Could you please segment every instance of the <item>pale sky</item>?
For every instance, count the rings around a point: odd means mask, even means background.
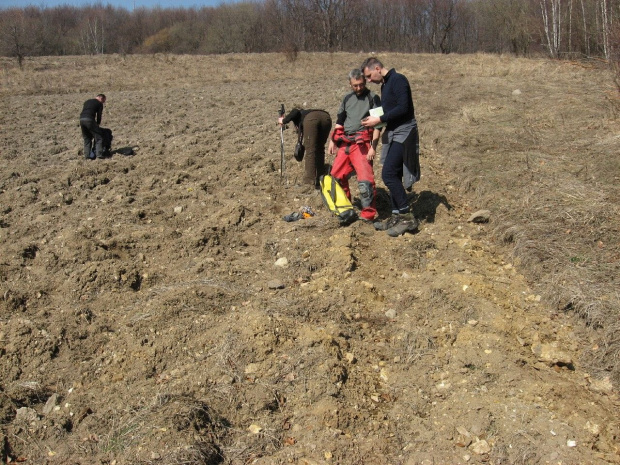
[[[217,6],[224,4],[236,3],[241,0],[103,0],[99,2],[90,0],[0,0],[0,9],[13,8],[23,8],[29,6],[33,6],[41,8],[52,8],[58,6],[65,5],[79,7],[101,3],[104,6],[109,5],[116,7],[122,7],[130,11],[136,8],[153,8],[155,7],[168,8],[174,7],[189,8],[193,7],[198,8],[205,6]]]

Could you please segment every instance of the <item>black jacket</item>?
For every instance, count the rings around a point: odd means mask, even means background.
[[[84,104],[83,109],[80,115],[80,119],[93,120],[97,122],[97,125],[101,123],[103,108],[103,104],[99,100],[95,99],[88,99]]]

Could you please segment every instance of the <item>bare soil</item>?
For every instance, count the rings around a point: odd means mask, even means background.
[[[361,222],[342,228],[323,206],[319,195],[296,187],[302,168],[292,159],[293,131],[285,131],[287,169],[282,183],[280,168],[280,133],[275,123],[280,103],[327,109],[333,117],[347,88],[346,74],[366,57],[362,54],[301,54],[293,64],[278,54],[214,56],[124,56],[41,58],[26,61],[24,71],[3,58],[0,116],[0,415],[3,462],[47,464],[498,464],[620,464],[618,396],[611,379],[581,363],[584,352],[597,350],[596,334],[574,313],[560,310],[516,258],[510,243],[496,239],[500,213],[509,210],[511,184],[482,184],[514,165],[472,156],[512,147],[506,159],[547,170],[555,161],[539,155],[563,142],[568,120],[609,157],[618,155],[618,120],[606,98],[612,81],[605,70],[567,63],[489,56],[385,55],[384,62],[410,77],[421,131],[423,176],[410,198],[421,225],[418,233],[393,239]],[[109,96],[102,125],[114,131],[113,149],[133,147],[135,155],[93,161],[83,160],[77,119],[83,102],[101,91]],[[317,216],[289,224],[281,217],[306,205],[314,209]],[[388,197],[376,166],[381,214],[389,214]],[[489,223],[467,221],[479,209],[490,209]]]

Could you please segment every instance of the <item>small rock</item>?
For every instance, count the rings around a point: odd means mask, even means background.
[[[253,374],[258,372],[259,370],[259,365],[256,363],[249,363],[245,368],[245,374]]]
[[[613,391],[613,385],[609,377],[606,377],[602,379],[589,379],[590,387],[594,390],[599,392],[610,393]]]
[[[486,440],[481,440],[477,439],[469,448],[471,451],[479,455],[482,455],[487,454],[491,451],[491,447],[490,446]]]
[[[514,96],[518,96],[522,94],[522,91],[519,89],[515,89],[514,91],[513,89],[512,95]]]
[[[478,325],[479,322],[477,320],[471,319],[473,320],[468,320],[468,322],[467,322],[470,326],[474,326],[474,327]]]
[[[471,215],[468,219],[467,221],[469,222],[478,223],[485,223],[489,222],[491,213],[490,210],[479,210]]]
[[[261,432],[262,430],[262,428],[260,426],[253,424],[247,429],[253,434],[257,434]]]
[[[567,440],[567,447],[573,448],[577,446],[577,442],[574,440]]]
[[[353,364],[356,362],[356,358],[355,357],[352,353],[349,352],[345,354],[345,359],[349,362],[347,363]]]
[[[282,267],[286,267],[288,264],[288,259],[285,257],[280,257],[274,264],[275,266]]]
[[[300,458],[298,462],[298,465],[321,465],[325,462],[320,462],[307,458]]]
[[[531,349],[534,355],[536,355],[539,361],[556,364],[571,365],[573,362],[571,356],[561,350],[557,341],[553,341],[555,342],[543,344],[539,342],[532,344]]]
[[[394,309],[390,309],[385,312],[385,316],[390,319],[392,319],[396,318],[397,314],[396,310]]]
[[[33,408],[23,407],[16,410],[16,414],[15,421],[21,422],[29,424],[39,420],[39,417],[37,413]]]
[[[447,390],[451,388],[451,383],[448,383],[444,381],[441,382],[435,386],[438,391],[443,391]]]
[[[464,448],[469,446],[472,442],[471,434],[470,436],[468,432],[467,434],[460,434],[460,435],[456,442],[456,446]]]
[[[52,412],[57,403],[58,397],[57,393],[53,393],[48,399],[45,405],[42,410],[43,414],[47,415]]]
[[[219,379],[218,384],[225,384],[227,385],[232,384],[234,383],[234,379],[232,376],[228,375],[224,375]]]
[[[269,289],[284,289],[285,287],[284,283],[278,280],[270,280],[267,285]]]
[[[599,436],[600,432],[600,427],[598,424],[592,423],[589,421],[587,421],[585,426],[587,430],[591,433],[596,436]]]
[[[178,214],[182,213],[184,208],[181,206],[177,206],[175,207],[174,208],[174,213]]]
[[[471,437],[471,435],[469,431],[464,427],[462,426],[458,426],[456,429],[459,434],[466,437]]]

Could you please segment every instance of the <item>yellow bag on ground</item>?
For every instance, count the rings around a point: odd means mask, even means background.
[[[340,185],[331,175],[323,175],[320,179],[321,194],[324,202],[327,207],[338,219],[341,226],[345,226],[350,224],[357,220],[358,216],[353,206]]]

